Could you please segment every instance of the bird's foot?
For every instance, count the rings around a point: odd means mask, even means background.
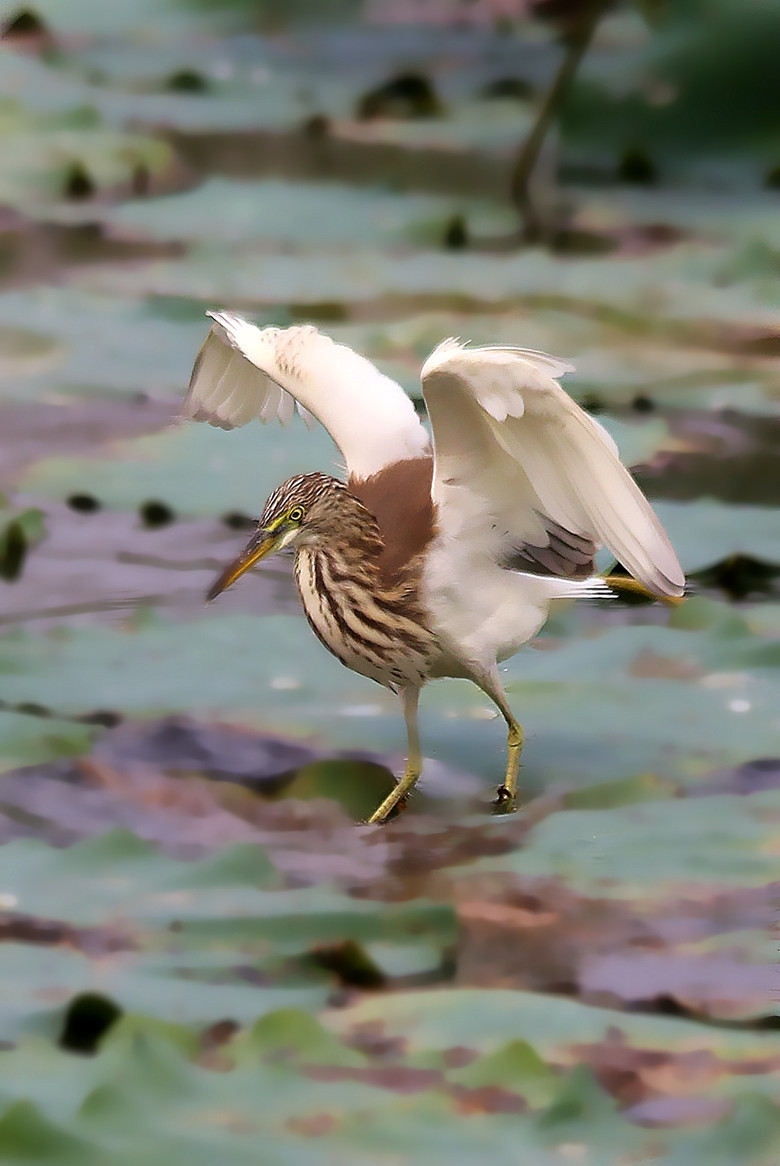
[[[394,819],[407,808],[409,798],[419,773],[413,770],[407,770],[402,778],[398,779],[393,789],[369,818],[366,824],[372,825],[377,824],[382,824]]]
[[[498,786],[496,800],[492,803],[494,815],[502,815],[514,813],[517,809],[517,799],[515,794],[504,785]]]
[[[386,808],[384,802],[364,824],[370,825],[380,824],[384,825],[389,821],[395,820],[399,816],[407,809],[409,799],[407,795],[403,795],[392,805]]]

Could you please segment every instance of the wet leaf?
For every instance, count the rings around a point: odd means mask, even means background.
[[[134,171],[140,166],[161,183],[173,173],[174,159],[172,151],[165,143],[150,136],[128,133],[101,126],[97,117],[92,125],[81,124],[68,114],[35,116],[22,107],[6,101],[0,117],[0,141],[9,160],[0,183],[0,198],[5,205],[16,208],[27,215],[45,218],[48,211],[62,201],[91,199],[102,189],[131,188]]]
[[[182,239],[196,242],[203,239],[229,246],[252,240],[274,247],[291,247],[296,251],[319,244],[332,249],[366,246],[390,247],[409,242],[432,243],[456,209],[480,217],[501,214],[500,209],[484,203],[428,195],[391,193],[380,189],[363,190],[347,184],[307,184],[276,180],[250,183],[213,179],[183,194],[128,203],[106,211],[102,216],[112,233],[122,238]]]
[[[78,294],[55,287],[37,287],[33,290],[5,292],[0,298],[3,315],[15,338],[4,367],[0,357],[1,391],[3,398],[48,400],[55,404],[85,399],[92,403],[94,417],[100,416],[98,400],[102,397],[143,394],[170,402],[179,397],[189,374],[193,349],[197,349],[203,330],[203,308],[194,304],[187,319],[176,321],[155,305],[123,299]],[[109,436],[118,436],[123,430],[120,422]],[[169,422],[169,413],[158,425]]]
[[[657,511],[675,544],[680,547],[681,562],[686,571],[696,571],[738,554],[749,555],[768,564],[780,565],[780,532],[771,507],[732,506],[704,499],[686,503],[661,502],[657,503]]]
[[[557,1088],[554,1075],[549,1066],[538,1054],[532,1046],[523,1040],[512,1040],[492,1052],[477,1058],[463,1068],[450,1072],[448,1079],[473,1090],[491,1086],[516,1092],[525,1098],[534,1109],[551,1103]]]
[[[751,1016],[769,1015],[772,1008],[771,997],[774,972],[768,965],[751,965],[738,958],[707,958],[658,956],[647,954],[639,956],[608,956],[588,961],[582,971],[582,987],[591,999],[605,1001],[615,993],[634,1002],[652,1000],[659,997],[676,1001],[682,1010],[694,1014],[715,1015],[729,1019]]]
[[[632,1043],[651,1049],[690,1047],[710,1050],[721,1056],[751,1058],[763,1047],[775,1051],[777,1042],[758,1033],[705,1026],[686,1019],[624,1014],[617,1019],[612,1011],[540,994],[493,989],[453,988],[436,992],[418,991],[382,997],[368,997],[344,1008],[327,1012],[326,1026],[343,1039],[359,1041],[361,1034],[388,1042],[401,1041],[407,1056],[423,1051],[465,1048],[486,1054],[504,1047],[509,1028],[520,1039],[527,1041],[544,1060],[563,1061],[567,1047],[586,1041],[604,1041],[610,1027],[616,1024],[630,1035]],[[576,1058],[576,1048],[569,1058]]]

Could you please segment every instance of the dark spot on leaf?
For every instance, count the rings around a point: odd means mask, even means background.
[[[333,322],[341,322],[347,320],[348,314],[346,306],[339,301],[321,301],[307,302],[300,305],[290,305],[290,312],[294,316]]]
[[[479,96],[485,100],[498,99],[505,99],[528,100],[534,96],[535,89],[531,82],[522,77],[514,76],[497,78],[485,85],[481,90]]]
[[[214,1023],[202,1031],[200,1038],[201,1050],[205,1052],[215,1049],[229,1042],[240,1029],[240,1025],[232,1019],[224,1019]]]
[[[123,718],[120,713],[112,710],[96,710],[81,715],[75,719],[82,723],[96,725],[108,728],[114,728],[122,722]]]
[[[532,0],[531,7],[534,19],[557,26],[560,33],[569,36],[578,31],[585,25],[589,24],[602,8],[606,7],[603,0]]]
[[[660,993],[651,1000],[636,1007],[637,1011],[654,1013],[666,1016],[681,1017],[689,1017],[690,1010],[683,1006],[680,1001],[670,994],[666,993]]]
[[[182,69],[173,73],[167,78],[166,87],[169,91],[192,93],[206,93],[209,88],[209,82],[202,74],[193,69]]]
[[[62,193],[64,198],[73,201],[84,201],[93,197],[96,192],[96,185],[89,172],[82,162],[76,161],[70,167],[66,173],[63,185]]]
[[[649,397],[642,393],[635,395],[631,403],[633,408],[637,413],[646,414],[654,411],[656,407],[655,402]]]
[[[91,956],[130,950],[133,946],[125,934],[104,927],[78,928],[57,919],[41,918],[27,914],[0,910],[0,941],[44,946],[69,947]],[[31,819],[35,815],[25,815]]]
[[[60,1047],[72,1052],[89,1055],[95,1053],[103,1037],[123,1015],[122,1009],[111,999],[98,993],[84,993],[74,998],[69,1004],[65,1014],[63,1030],[58,1042]]]
[[[554,253],[562,255],[598,255],[607,254],[616,250],[619,245],[619,241],[608,234],[602,234],[592,231],[578,230],[570,228],[562,228],[554,232],[550,241],[550,246]]]
[[[85,493],[77,493],[68,497],[66,501],[68,506],[75,511],[83,513],[93,513],[101,509],[101,503],[92,495]]]
[[[48,34],[48,30],[41,17],[31,9],[23,9],[7,18],[0,27],[0,37],[7,39],[12,39],[16,37],[23,38]]]
[[[580,403],[583,409],[592,414],[601,414],[604,410],[604,403],[596,394],[590,393],[581,398]]]
[[[307,959],[313,965],[335,974],[343,985],[364,988],[379,988],[385,983],[385,975],[370,958],[361,946],[353,940],[347,940],[340,943],[320,947],[309,952]]]
[[[359,100],[355,116],[360,120],[369,120],[377,118],[414,119],[440,116],[443,111],[442,103],[438,97],[431,82],[421,73],[410,72],[400,74],[364,94]]]
[[[329,118],[323,114],[316,114],[307,118],[303,123],[301,127],[301,131],[306,138],[312,141],[321,141],[329,136],[331,128],[331,123]]]
[[[461,215],[455,215],[450,220],[446,226],[443,238],[443,244],[445,248],[452,250],[463,250],[468,244],[469,240],[467,224],[465,218]]]
[[[149,528],[158,528],[169,524],[174,520],[175,516],[173,511],[166,503],[156,500],[150,500],[143,503],[139,508],[139,515],[144,525]]]
[[[57,945],[73,943],[75,932],[66,924],[58,920],[40,919],[19,913],[2,912],[0,916],[0,941],[41,945]]]
[[[5,528],[0,534],[0,576],[6,583],[14,583],[21,577],[29,547],[27,536],[22,523],[15,519],[8,523]]]
[[[257,520],[240,512],[234,511],[223,515],[221,520],[225,526],[231,529],[243,531],[252,529],[257,526]]]
[[[625,183],[640,185],[652,185],[656,183],[658,176],[656,166],[644,151],[636,148],[630,148],[623,154],[618,165],[618,177]]]
[[[131,191],[134,197],[146,197],[150,194],[151,177],[149,169],[146,164],[139,162],[133,168],[131,178]]]
[[[53,716],[52,711],[48,708],[34,702],[22,702],[17,705],[10,707],[15,707],[15,711],[22,714],[45,718]]]
[[[775,589],[776,580],[780,571],[780,565],[767,563],[748,555],[737,554],[694,574],[695,578],[706,586],[715,586],[721,589],[733,600],[742,600],[752,594],[772,594]]]

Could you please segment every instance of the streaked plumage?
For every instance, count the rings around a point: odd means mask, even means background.
[[[605,544],[644,586],[661,597],[682,595],[685,580],[671,545],[650,506],[622,464],[610,435],[566,394],[556,380],[572,366],[540,352],[508,347],[467,348],[451,339],[438,346],[422,368],[422,388],[432,427],[432,442],[402,389],[364,358],[308,327],[259,329],[232,313],[214,312],[212,328],[196,360],[183,413],[229,430],[252,419],[289,421],[295,409],[324,423],[347,462],[348,484],[323,474],[301,475],[280,486],[267,501],[255,540],[214,586],[214,595],[262,556],[285,545],[296,545],[296,579],[309,623],[322,642],[349,667],[398,691],[404,701],[411,756],[398,790],[408,791],[419,773],[415,707],[420,686],[436,676],[468,676],[497,703],[509,726],[510,759],[500,795],[511,804],[522,735],[504,697],[496,665],[538,632],[553,600],[609,594],[608,586],[592,572],[595,550]],[[381,820],[399,798],[394,793],[371,820]]]

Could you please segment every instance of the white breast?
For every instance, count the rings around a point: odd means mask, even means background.
[[[434,542],[429,555],[423,579],[423,597],[433,616],[438,635],[448,654],[465,665],[467,675],[471,664],[488,670],[495,661],[508,658],[539,631],[547,618],[557,580],[536,577],[502,569],[486,557],[465,551],[459,555],[450,547],[445,555],[437,554],[438,548]],[[463,579],[468,579],[468,587],[463,586]],[[458,569],[453,571],[453,559]]]

